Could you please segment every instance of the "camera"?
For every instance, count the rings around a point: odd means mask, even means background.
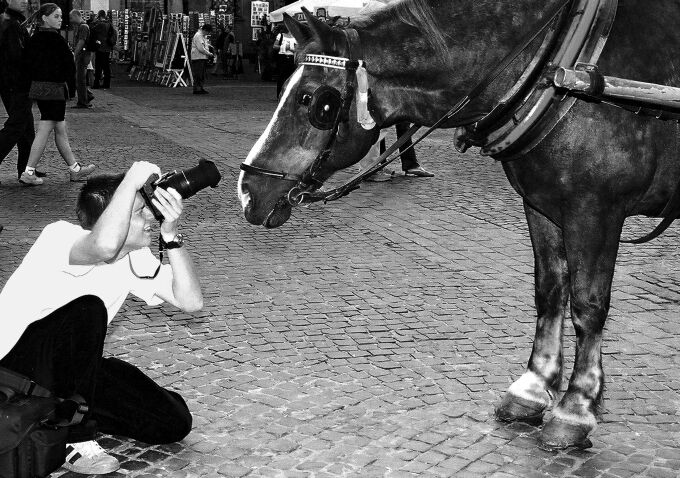
[[[189,198],[201,190],[209,186],[215,188],[220,180],[221,175],[212,161],[201,159],[198,165],[192,168],[181,171],[173,171],[166,173],[159,177],[157,174],[152,174],[140,190],[140,193],[144,199],[146,204],[157,220],[162,222],[163,218],[162,214],[158,211],[151,201],[154,195],[154,191],[158,187],[165,189],[172,187],[180,194],[183,199]]]

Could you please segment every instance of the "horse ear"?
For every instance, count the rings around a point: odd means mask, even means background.
[[[327,39],[332,35],[332,30],[330,26],[316,17],[304,7],[301,7],[302,11],[312,31],[322,42]]]
[[[283,19],[284,23],[297,42],[301,45],[309,41],[313,36],[311,29],[306,25],[296,20],[287,13],[283,13]]]

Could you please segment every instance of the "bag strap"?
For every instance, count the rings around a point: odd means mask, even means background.
[[[3,367],[0,367],[0,387],[4,390],[9,388],[24,395],[40,397],[52,397],[53,395],[51,391],[43,387],[26,377]]]
[[[45,398],[54,398],[58,401],[55,416],[49,416],[41,420],[41,424],[52,427],[64,427],[80,423],[88,412],[89,408],[83,397],[76,393],[68,399],[62,399],[54,396],[52,392],[24,376],[6,368],[0,366],[0,393],[5,395],[7,400],[18,394],[29,396]]]

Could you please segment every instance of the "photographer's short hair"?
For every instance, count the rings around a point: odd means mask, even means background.
[[[207,23],[200,28],[204,31],[209,33],[213,31],[213,28],[211,24]]]
[[[116,175],[101,175],[90,177],[82,187],[77,202],[76,211],[81,227],[87,230],[91,230],[94,225],[109,204],[116,190],[124,178],[124,174]]]
[[[74,9],[69,12],[69,13],[70,16],[74,16],[78,18],[82,19],[82,15],[81,13],[78,9]]]

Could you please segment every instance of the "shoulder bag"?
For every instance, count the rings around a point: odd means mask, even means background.
[[[29,98],[35,100],[64,101],[68,98],[68,88],[65,82],[32,81],[29,91]]]
[[[66,427],[80,423],[87,412],[87,407],[83,399],[77,395],[68,400],[63,400],[54,396],[50,391],[21,375],[4,368],[0,367],[0,478],[44,478],[62,465],[66,458],[66,447],[68,432]]]

